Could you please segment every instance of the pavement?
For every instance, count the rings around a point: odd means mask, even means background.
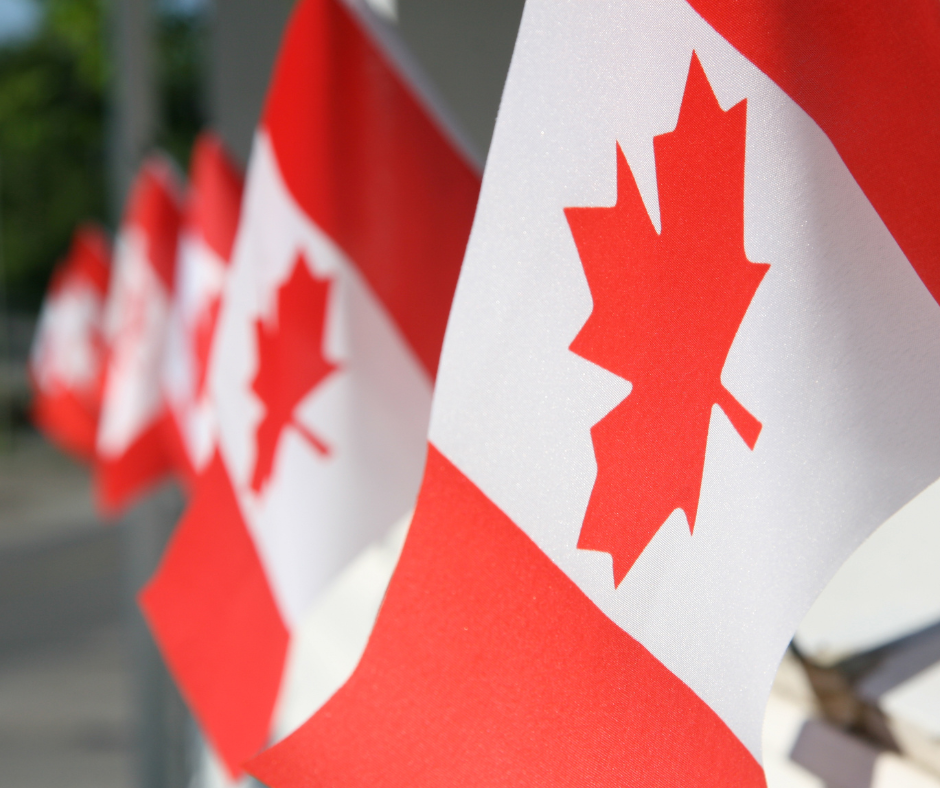
[[[56,786],[75,788],[116,788],[132,785],[133,757],[131,736],[130,689],[120,629],[114,626],[103,626],[57,647],[31,650],[0,659],[0,786],[7,788],[50,788]]]
[[[0,453],[0,788],[85,788],[128,788],[134,783],[133,684],[126,644],[120,534],[118,528],[101,524],[93,512],[88,471],[65,457],[34,433],[24,431],[4,440]]]

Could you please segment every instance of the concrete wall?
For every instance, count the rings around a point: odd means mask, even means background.
[[[260,114],[283,29],[293,6],[292,0],[216,0],[212,10],[208,75],[209,111],[214,126],[235,156],[244,164],[247,160],[254,131]]]
[[[524,4],[522,0],[398,0],[398,23],[402,36],[482,154],[487,152]]]
[[[398,28],[406,43],[427,72],[479,150],[486,154],[522,11],[523,0],[397,0]],[[212,11],[209,74],[209,106],[214,125],[241,162],[246,161],[283,30],[293,4],[292,0],[217,0]]]

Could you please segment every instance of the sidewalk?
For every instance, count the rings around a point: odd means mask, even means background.
[[[87,471],[64,457],[33,433],[24,432],[0,453],[0,765],[0,788],[92,788],[123,788],[132,784],[131,683],[121,625],[120,547],[118,530],[101,525],[93,512]]]
[[[4,788],[114,788],[130,786],[133,766],[130,736],[129,682],[127,677],[120,631],[114,626],[99,628],[86,636],[58,646],[0,658],[0,785]]]

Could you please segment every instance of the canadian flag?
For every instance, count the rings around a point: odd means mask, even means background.
[[[209,363],[208,384],[217,418],[218,449],[200,477],[193,500],[141,602],[165,657],[212,745],[233,774],[268,741],[289,643],[305,612],[338,571],[413,507],[424,465],[431,393],[447,318],[479,191],[478,172],[419,76],[384,25],[356,0],[305,0],[297,6],[286,33],[250,161],[241,216]]]
[[[133,186],[115,248],[114,269],[105,310],[105,339],[109,349],[97,442],[96,491],[99,504],[105,512],[115,512],[174,468],[166,437],[167,409],[161,386],[161,371],[171,304],[181,212],[181,187],[170,162],[156,154],[144,162]]]
[[[299,731],[256,759],[249,769],[269,786],[760,786],[762,717],[777,665],[805,611],[839,565],[880,523],[940,476],[940,200],[940,8],[933,2],[646,0],[532,0],[526,4],[446,337],[431,418],[428,464],[411,529],[363,658],[349,681]]]
[[[227,153],[220,138],[211,132],[204,132],[196,139],[191,156],[188,193],[176,261],[174,288],[168,323],[162,373],[163,389],[170,416],[170,443],[181,477],[193,486],[199,473],[210,462],[216,441],[214,410],[206,382],[209,355],[220,309],[223,286],[238,224],[244,178]]]
[[[34,394],[31,416],[36,426],[66,451],[83,460],[90,461],[94,458],[98,418],[101,401],[106,350],[103,333],[103,315],[110,271],[110,244],[103,231],[95,226],[87,225],[76,229],[68,255],[55,268],[41,312],[29,359],[29,374]]]

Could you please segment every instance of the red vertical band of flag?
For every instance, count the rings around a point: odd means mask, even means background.
[[[192,166],[190,174],[190,196],[187,221],[224,263],[228,264],[237,231],[244,178],[229,157],[220,138],[211,132],[203,132],[197,140],[192,153]]]
[[[168,161],[156,155],[144,163],[131,194],[124,222],[124,226],[135,226],[142,229],[146,237],[148,261],[165,286],[168,292],[172,294],[175,275],[178,236],[181,219],[180,203],[176,179]]]
[[[121,232],[134,227],[144,238],[147,263],[156,275],[168,298],[173,291],[177,248],[181,219],[180,197],[176,178],[169,162],[160,156],[152,156],[143,164],[132,189]],[[134,435],[120,453],[105,457],[100,450],[101,434],[99,430],[99,451],[95,469],[94,488],[99,509],[106,514],[115,514],[130,501],[174,471],[174,458],[167,445],[168,415],[162,402],[156,415]],[[162,346],[163,335],[146,337],[138,340]],[[159,379],[155,377],[148,385],[159,386]],[[115,259],[115,265],[121,265],[121,259]],[[165,331],[165,325],[159,325],[159,331]]]
[[[343,249],[376,292],[432,379],[436,371],[446,323],[474,213],[480,183],[479,176],[455,149],[340,1],[322,0],[301,3],[291,22],[276,70],[263,120],[288,187],[307,215]]]
[[[191,461],[181,433],[172,416],[168,413],[162,421],[163,433],[161,437],[163,445],[162,453],[173,472],[176,480],[180,485],[186,497],[191,497],[198,482],[198,474]]]
[[[936,198],[940,178],[940,5],[934,0],[913,0],[901,3],[876,0],[735,0],[688,0],[698,13],[737,49],[782,88],[822,128],[931,293],[940,302],[940,201]]]
[[[140,605],[166,659],[197,719],[233,775],[239,772],[243,761],[266,744],[287,648],[288,634],[268,585],[266,575],[241,515],[222,459],[217,453],[200,480],[196,495],[168,546],[158,572],[140,594]]]
[[[85,278],[101,295],[106,293],[109,280],[110,243],[103,230],[95,225],[83,225],[76,229],[67,258],[54,274],[49,287],[49,294],[54,295],[65,282],[65,278],[78,277]]]
[[[107,516],[115,516],[131,500],[157,485],[162,479],[172,473],[175,467],[173,454],[167,443],[167,437],[170,427],[167,422],[168,416],[165,411],[140,433],[126,451],[116,458],[97,456],[93,474],[96,502],[101,512]]]
[[[419,786],[700,786],[751,788],[765,785],[761,767],[716,714],[640,644],[611,621],[481,492],[431,445],[424,483],[409,537],[364,656],[350,681],[309,721],[289,738],[249,763],[249,770],[271,788]]]
[[[60,448],[77,459],[90,463],[95,457],[95,443],[97,427],[97,413],[88,408],[88,403],[74,392],[65,389],[54,393],[35,395],[30,410],[30,418],[33,423],[43,434]]]

